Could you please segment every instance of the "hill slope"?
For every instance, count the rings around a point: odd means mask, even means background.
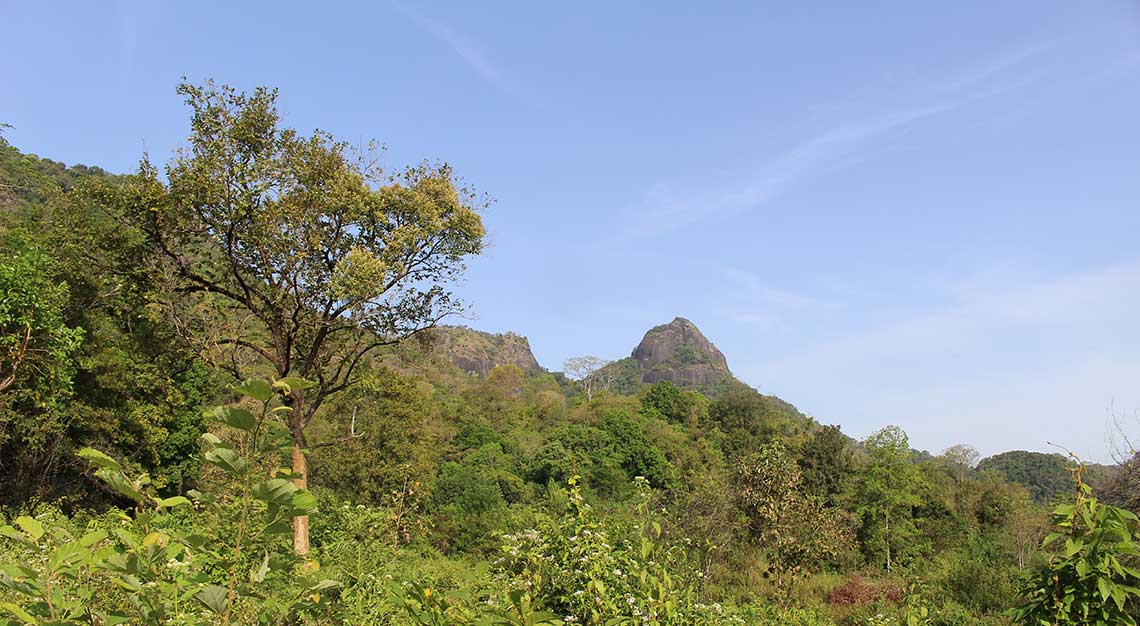
[[[488,333],[461,326],[441,326],[431,330],[432,354],[443,361],[448,362],[469,373],[485,376],[495,367],[513,364],[529,374],[544,371],[533,355],[527,338],[510,332],[501,334]]]

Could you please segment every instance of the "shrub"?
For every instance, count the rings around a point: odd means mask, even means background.
[[[304,382],[294,379],[276,381],[250,380],[235,389],[258,405],[257,413],[241,406],[219,407],[213,415],[235,435],[230,442],[210,433],[203,436],[203,460],[221,475],[216,489],[189,492],[190,497],[160,498],[152,494],[146,474],[129,477],[117,460],[91,448],[79,452],[95,469],[95,476],[134,508],[81,534],[50,517],[20,516],[14,526],[0,526],[0,534],[16,545],[0,568],[0,586],[16,594],[17,601],[0,603],[0,610],[22,624],[116,624],[130,621],[143,624],[278,623],[327,608],[335,582],[320,577],[318,563],[295,556],[288,540],[293,516],[314,513],[317,501],[309,491],[297,487],[289,474],[276,469],[290,442],[281,417],[289,409],[271,404],[277,390],[287,393]],[[122,599],[106,593],[106,589],[121,590]]]

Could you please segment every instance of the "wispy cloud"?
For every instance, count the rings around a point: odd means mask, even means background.
[[[730,266],[713,266],[708,274],[720,274],[726,286],[718,291],[723,295],[718,299],[725,302],[720,307],[720,315],[734,322],[750,326],[754,331],[768,331],[783,330],[790,327],[789,320],[800,319],[808,311],[830,310],[835,307],[835,303],[810,295],[776,286],[769,280],[752,271]]]
[[[730,283],[749,300],[757,304],[769,305],[785,309],[799,309],[809,307],[818,307],[824,304],[820,299],[800,293],[793,292],[775,287],[765,281],[759,276],[753,272],[733,267],[721,267],[721,273]]]
[[[974,88],[1019,66],[1031,59],[1055,47],[1059,42],[1053,41],[1029,45],[1007,51],[996,55],[979,65],[971,68],[957,75],[952,75],[934,87],[934,91],[944,93],[957,93]]]
[[[1140,257],[1123,262],[1025,283],[1019,280],[997,285],[983,278],[976,288],[958,289],[959,301],[875,326],[859,328],[807,345],[798,345],[793,353],[736,368],[745,380],[790,397],[815,398],[815,405],[806,407],[822,419],[843,421],[861,435],[889,423],[898,423],[915,435],[916,445],[937,449],[966,440],[986,446],[996,441],[1023,441],[1043,448],[1047,439],[1076,445],[1090,455],[1103,455],[1103,429],[1073,429],[1080,420],[1101,419],[1105,407],[1114,400],[1127,410],[1140,405],[1140,385],[1135,384],[1140,365],[1134,355],[1140,347],[1140,333],[1130,323],[1130,312],[1140,307]]]
[[[1048,43],[1023,48],[1000,55],[968,71],[926,88],[932,95],[924,102],[908,107],[894,108],[841,123],[807,138],[772,158],[748,175],[742,183],[726,191],[679,193],[666,186],[658,186],[647,193],[642,208],[636,212],[636,222],[626,232],[627,238],[636,239],[664,233],[692,224],[707,215],[724,215],[750,209],[768,202],[797,183],[839,162],[851,162],[877,140],[927,119],[953,112],[972,103],[1019,87],[1039,79],[1039,75],[1008,76],[1010,72],[1051,47]]]
[[[419,28],[448,46],[467,65],[486,82],[511,96],[522,99],[525,95],[517,83],[500,67],[493,62],[478,43],[462,34],[449,24],[428,15],[416,8],[399,0],[389,0],[389,4],[395,11],[409,20]]]
[[[1111,82],[1126,77],[1140,69],[1140,47],[1122,56],[1109,60],[1105,65],[1095,68],[1076,78],[1069,81],[1065,90],[1050,90],[1022,100],[1018,106],[993,121],[998,124],[1013,124],[1061,100],[1088,97],[1089,92],[1099,84]]]

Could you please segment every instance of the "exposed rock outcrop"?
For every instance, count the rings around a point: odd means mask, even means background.
[[[672,322],[650,329],[631,355],[637,362],[644,383],[653,383],[667,380],[679,385],[696,386],[711,385],[731,376],[725,357],[701,332],[691,321],[677,316]]]
[[[741,384],[731,374],[724,355],[701,332],[691,321],[677,316],[671,323],[657,326],[649,330],[630,356],[608,365],[606,371],[614,382],[614,390],[621,393],[634,393],[642,385],[668,381],[683,387],[695,389],[715,396]]]
[[[496,367],[504,365],[514,365],[529,373],[539,372],[543,370],[533,355],[527,338],[510,332],[499,334],[488,333],[459,326],[441,326],[431,330],[432,352],[442,359],[467,372],[485,376]]]

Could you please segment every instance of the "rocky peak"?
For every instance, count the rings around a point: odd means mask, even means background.
[[[460,326],[441,326],[431,330],[431,341],[435,353],[464,371],[485,377],[493,368],[504,365],[514,365],[529,373],[543,371],[533,354],[527,338],[514,333],[492,334]]]
[[[710,385],[731,376],[725,357],[701,332],[691,321],[677,316],[671,323],[654,327],[647,332],[639,345],[634,349],[632,356],[642,374],[642,383],[653,383],[667,380],[678,384],[696,386]]]

